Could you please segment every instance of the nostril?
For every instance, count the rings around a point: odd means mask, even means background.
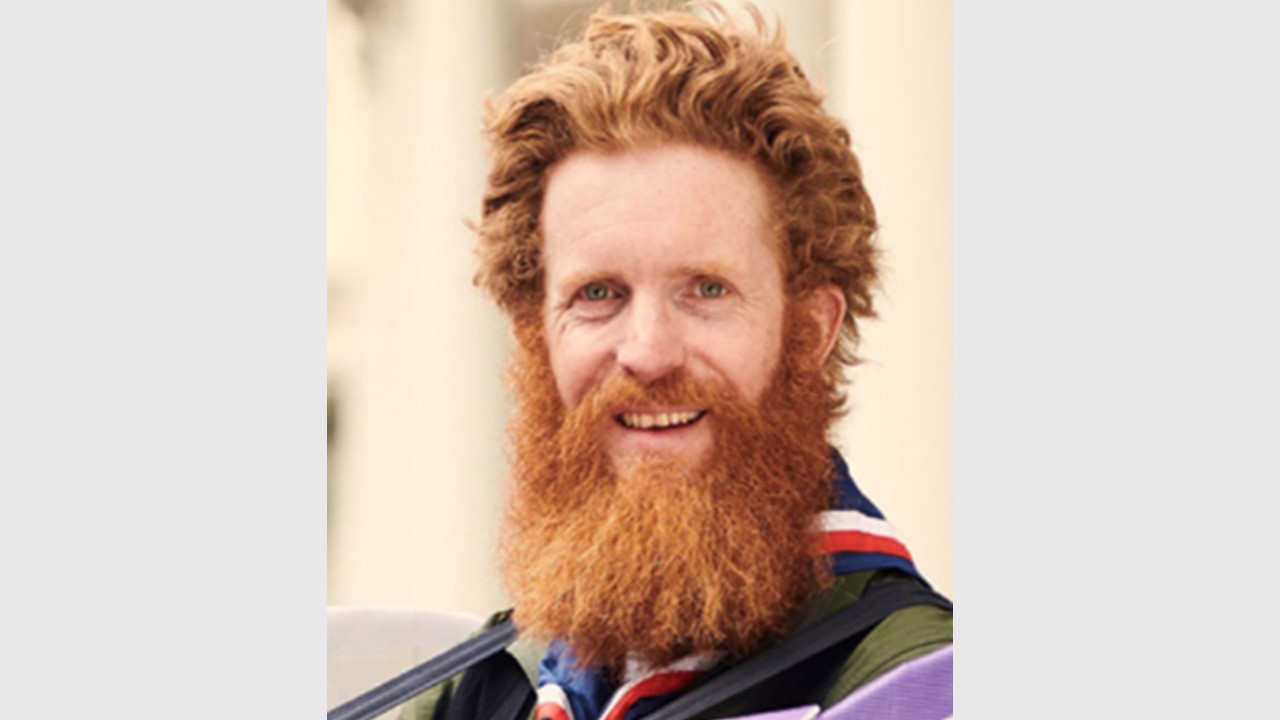
[[[666,375],[682,367],[684,362],[684,350],[675,343],[632,343],[620,349],[617,358],[619,366],[629,374],[642,382],[650,382]]]

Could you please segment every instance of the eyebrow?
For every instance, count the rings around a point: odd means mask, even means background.
[[[616,282],[621,273],[616,268],[610,267],[602,269],[574,271],[567,275],[553,286],[549,285],[549,289],[570,288],[576,288],[581,287],[591,282]],[[674,269],[674,275],[693,277],[706,276],[727,277],[733,273],[733,268],[723,263],[709,262],[711,263],[683,265]]]
[[[690,276],[712,276],[725,277],[732,274],[732,268],[723,264],[714,262],[701,265],[689,265],[678,268],[679,273]]]

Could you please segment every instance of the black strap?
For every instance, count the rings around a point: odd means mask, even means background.
[[[510,653],[499,652],[481,662],[464,673],[452,692],[442,717],[438,707],[434,715],[437,720],[524,720],[534,708],[537,695],[520,663]]]
[[[516,634],[514,625],[510,619],[480,634],[329,711],[326,720],[368,720],[406,701],[454,675],[501,651],[515,640]]]
[[[707,681],[646,716],[644,720],[686,720],[757,685],[763,681],[846,639],[869,630],[895,611],[917,605],[931,605],[951,611],[952,605],[947,599],[926,587],[909,583],[886,583],[871,587],[856,601],[832,613],[816,623],[798,632],[785,641],[754,656]]]
[[[814,624],[796,633],[781,644],[768,649],[700,685],[647,716],[644,720],[686,720],[752,687],[847,639],[867,631],[897,610],[918,605],[932,605],[949,611],[953,607],[946,598],[925,587],[910,583],[887,583],[871,587],[856,601],[833,612]],[[327,714],[327,720],[367,720],[421,693],[452,676],[498,653],[514,641],[516,634],[512,621],[508,620],[491,629],[333,709]],[[527,713],[525,702],[532,689],[511,693],[501,704],[520,714]]]

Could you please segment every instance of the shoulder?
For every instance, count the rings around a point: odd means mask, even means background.
[[[886,673],[908,662],[949,646],[953,643],[952,611],[932,606],[913,606],[892,613],[869,632],[842,658],[833,683],[823,699],[823,706],[829,706]],[[858,600],[870,587],[891,583],[909,583],[922,585],[921,581],[899,572],[890,570],[855,573],[838,578],[836,584],[819,598],[814,615],[821,617]]]
[[[536,682],[537,662],[546,648],[541,644],[521,637],[504,650],[463,672],[459,672],[440,684],[415,697],[402,705],[397,720],[440,720],[461,715],[471,718],[480,708],[475,704],[486,702],[485,695],[498,685],[504,688],[527,687],[530,699]],[[511,610],[492,614],[474,635],[478,635],[499,625],[510,618]]]
[[[911,606],[891,613],[871,629],[863,631],[848,628],[853,633],[812,654],[798,649],[808,645],[809,639],[783,654],[794,659],[797,651],[808,657],[763,678],[699,717],[704,718],[728,717],[817,704],[828,709],[876,679],[912,660],[951,645],[951,611],[929,606]],[[895,583],[923,585],[917,578],[895,570],[875,570],[838,576],[833,585],[820,593],[799,620],[790,636],[780,641],[782,647],[797,636],[815,637],[810,628],[830,622],[833,614],[839,613],[848,621],[862,623],[849,617],[849,611],[872,587]]]

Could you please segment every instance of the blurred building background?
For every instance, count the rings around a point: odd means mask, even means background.
[[[506,603],[493,558],[505,479],[505,423],[510,404],[502,380],[508,344],[505,320],[472,285],[472,238],[463,221],[478,216],[485,162],[479,130],[482,98],[503,88],[560,39],[574,36],[601,0],[328,0],[328,201],[329,349],[328,602],[332,605],[396,605],[485,615]],[[866,325],[862,364],[853,372],[852,415],[839,426],[836,439],[860,483],[892,521],[937,589],[952,595],[952,297],[951,2],[945,0],[779,0],[756,3],[770,20],[779,19],[808,75],[828,90],[828,109],[847,121],[879,214],[886,266],[879,320]]]

